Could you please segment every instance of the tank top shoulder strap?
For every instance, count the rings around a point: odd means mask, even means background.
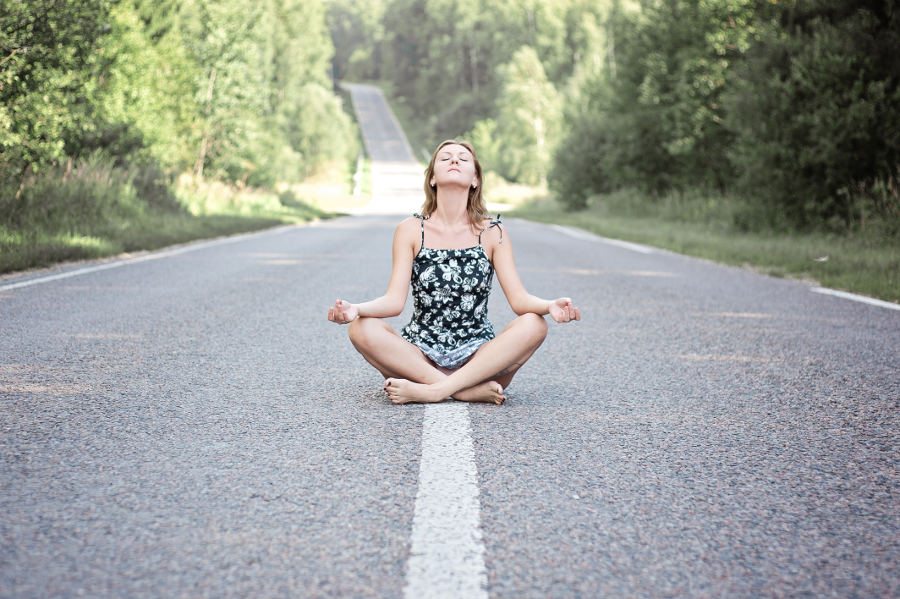
[[[420,220],[421,230],[421,239],[420,252],[424,245],[424,221],[428,218],[418,213],[413,213],[413,216]]]
[[[497,227],[500,233],[500,239],[499,243],[503,243],[503,232],[501,219],[501,215],[498,213],[496,217],[490,220],[489,225],[485,228],[479,233],[478,240],[479,245],[481,245],[481,237],[484,232],[490,228]]]

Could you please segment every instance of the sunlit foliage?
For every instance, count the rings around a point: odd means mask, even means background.
[[[100,151],[118,165],[153,164],[172,174],[185,171],[240,184],[269,185],[285,180],[298,180],[331,160],[351,160],[356,154],[356,138],[351,123],[332,90],[331,69],[332,47],[325,19],[325,4],[317,0],[267,0],[249,4],[232,0],[38,0],[34,2],[5,1],[0,16],[0,170],[5,183],[3,193],[19,193],[33,173]]]

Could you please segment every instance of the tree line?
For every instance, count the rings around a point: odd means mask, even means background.
[[[289,0],[269,0],[248,4],[230,0],[0,0],[0,202],[6,217],[53,191],[49,180],[66,182],[81,164],[97,165],[144,197],[171,204],[171,181],[179,172],[254,187],[302,179],[331,161],[351,159],[358,147],[355,131],[334,91],[334,79],[381,81],[405,115],[415,144],[427,150],[446,137],[464,136],[474,141],[485,164],[508,180],[531,184],[548,183],[559,199],[574,208],[585,207],[603,193],[628,188],[640,189],[649,200],[696,189],[740,203],[744,226],[849,228],[875,222],[899,225],[900,71],[895,55],[900,43],[900,13],[892,0]]]
[[[251,3],[225,0],[0,0],[0,201],[13,213],[31,187],[50,177],[64,179],[84,161],[104,162],[115,172],[122,173],[147,196],[163,194],[177,174],[186,173],[240,185],[270,186],[280,181],[298,181],[330,161],[351,159],[357,151],[356,132],[333,89],[330,73],[333,48],[325,17],[326,6],[319,0],[265,0]]]
[[[454,135],[472,138],[483,161],[507,179],[529,184],[547,180],[559,199],[574,209],[583,207],[599,194],[626,188],[641,190],[650,201],[667,194],[698,190],[740,203],[742,226],[796,229],[819,227],[845,230],[872,222],[887,223],[895,233],[900,229],[900,67],[895,54],[900,45],[900,9],[890,0],[537,0],[329,0],[328,23],[337,47],[333,68],[340,78],[383,80],[402,109],[409,112],[424,146]]]

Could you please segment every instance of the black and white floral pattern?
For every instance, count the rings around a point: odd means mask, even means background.
[[[487,315],[487,305],[493,278],[493,267],[480,243],[473,247],[462,249],[437,249],[424,247],[424,224],[423,220],[423,245],[414,260],[411,277],[414,311],[411,321],[400,331],[403,337],[418,347],[433,361],[444,368],[455,369],[465,363],[480,346],[496,336]],[[499,214],[488,227],[501,226]]]

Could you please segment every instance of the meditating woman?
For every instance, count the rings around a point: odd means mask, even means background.
[[[482,195],[482,170],[471,144],[450,139],[438,145],[425,172],[425,201],[420,213],[401,221],[394,231],[392,252],[393,266],[386,294],[376,299],[356,305],[340,298],[328,311],[328,319],[339,324],[349,324],[349,337],[356,350],[385,377],[384,388],[392,403],[432,403],[450,399],[501,404],[506,398],[504,392],[517,372],[544,341],[547,331],[546,314],[559,324],[581,319],[580,311],[567,296],[549,301],[527,293],[517,273],[509,231],[498,218],[489,219]],[[487,315],[488,298],[495,271],[512,310],[519,315],[496,336]],[[382,319],[399,315],[402,311],[412,282],[414,311],[411,321],[398,333]]]

